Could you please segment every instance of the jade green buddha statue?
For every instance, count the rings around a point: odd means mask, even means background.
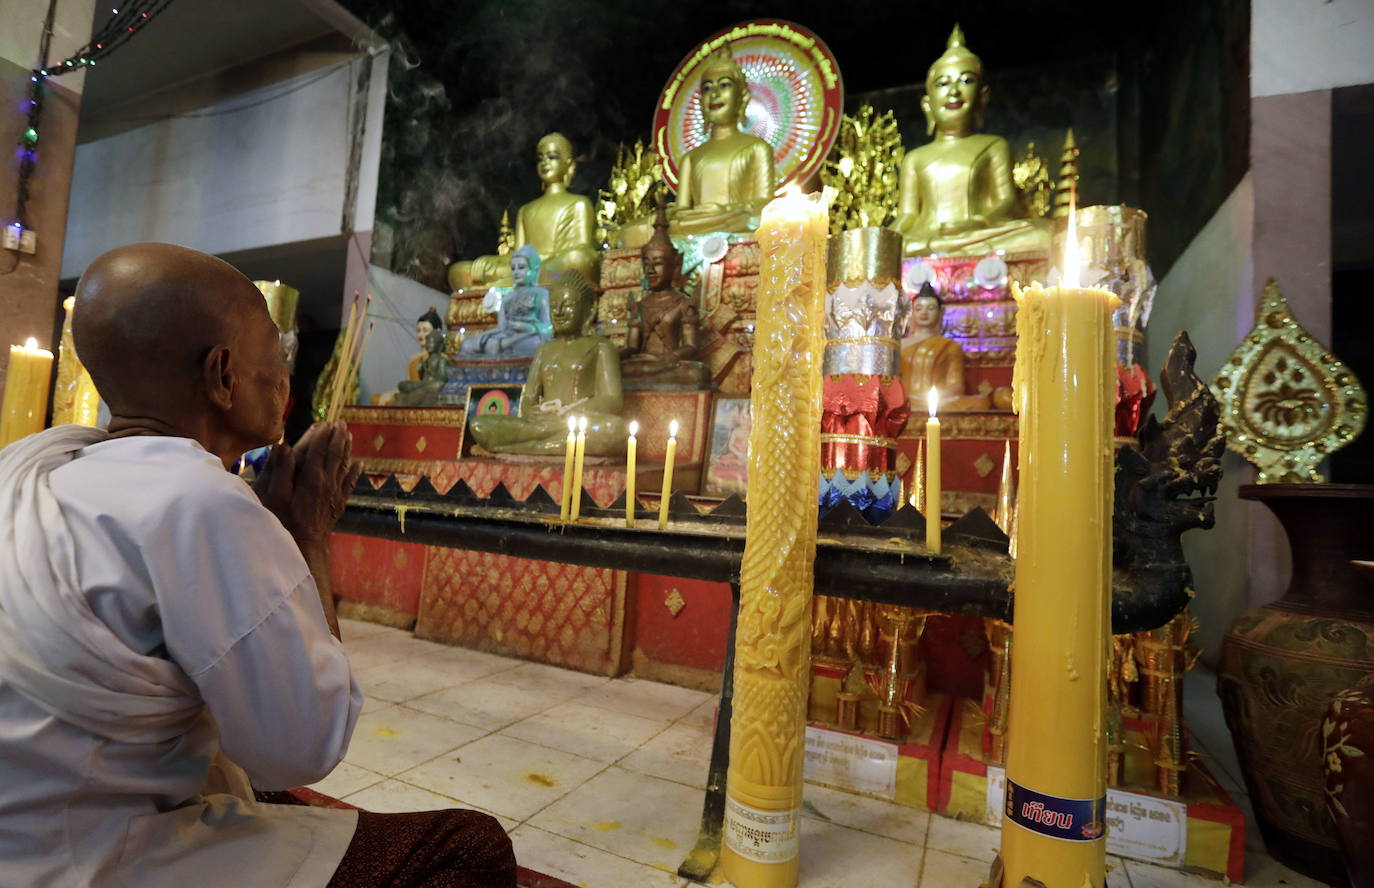
[[[541,138],[536,148],[536,169],[543,187],[543,194],[520,208],[517,214],[513,246],[515,250],[529,243],[537,250],[542,260],[542,282],[571,270],[578,270],[591,281],[599,280],[600,253],[594,242],[595,216],[590,200],[585,196],[568,191],[576,166],[572,143],[560,133],[554,132]],[[511,285],[504,256],[482,256],[475,260],[455,263],[449,269],[449,283],[455,291],[486,285]]]
[[[494,454],[561,455],[565,446],[569,416],[588,417],[585,451],[589,456],[613,456],[625,453],[626,442],[619,355],[614,344],[592,331],[596,293],[591,283],[579,271],[570,271],[549,284],[554,339],[540,346],[531,363],[516,416],[487,415],[474,418],[468,428],[479,446]]]
[[[1049,220],[1024,218],[1013,181],[1013,163],[1009,143],[999,136],[977,132],[990,98],[981,60],[966,47],[961,29],[956,24],[944,54],[930,67],[921,104],[933,140],[908,152],[901,163],[898,213],[891,227],[903,234],[905,255],[983,255],[1001,250],[1011,253],[1049,250],[1050,237]]]

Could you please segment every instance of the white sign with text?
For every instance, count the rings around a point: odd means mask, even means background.
[[[807,727],[806,732],[805,780],[891,800],[896,798],[897,745],[814,727]]]

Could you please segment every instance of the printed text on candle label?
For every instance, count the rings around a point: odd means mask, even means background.
[[[797,857],[799,848],[799,822],[800,809],[778,812],[763,811],[742,804],[727,795],[724,822],[724,833],[727,844],[738,855],[746,859],[766,863],[781,863]]]
[[[1182,802],[1154,797],[1113,788],[1108,788],[1106,800],[1107,849],[1109,853],[1166,864],[1181,865],[1184,861],[1187,844],[1187,808]],[[984,821],[992,825],[1000,824],[1005,798],[1005,771],[1001,767],[989,766],[987,770],[987,795]]]

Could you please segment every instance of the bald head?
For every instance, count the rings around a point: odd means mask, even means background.
[[[253,284],[234,268],[216,257],[173,244],[143,243],[115,249],[100,256],[88,268],[76,287],[73,332],[76,349],[103,398],[115,412],[147,410],[151,406],[193,398],[199,383],[202,359],[213,346],[231,344],[245,331],[271,322],[264,300]]]
[[[77,285],[72,325],[76,350],[116,420],[152,420],[157,427],[198,439],[213,453],[235,454],[278,439],[289,384],[278,346],[277,331],[262,295],[246,277],[218,258],[180,246],[160,243],[143,243],[115,249],[94,260]]]

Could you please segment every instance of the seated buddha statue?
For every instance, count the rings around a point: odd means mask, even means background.
[[[644,294],[633,307],[625,347],[622,352],[621,372],[626,381],[626,388],[632,390],[668,386],[677,387],[708,388],[710,383],[709,369],[704,363],[693,359],[697,353],[699,315],[692,299],[673,285],[681,266],[682,257],[671,241],[663,200],[660,195],[654,236],[640,248],[644,278]]]
[[[1049,250],[1050,237],[1049,220],[1023,218],[1012,176],[1013,165],[1010,147],[1003,137],[977,132],[990,97],[984,81],[982,61],[965,46],[962,32],[956,24],[944,54],[930,67],[921,104],[933,140],[906,153],[901,164],[898,214],[891,226],[904,235],[904,255],[981,255],[1000,250],[1017,252]]]
[[[589,198],[568,191],[576,166],[572,144],[563,134],[555,132],[540,138],[536,149],[537,171],[543,186],[543,194],[520,208],[517,214],[513,246],[517,249],[527,244],[532,245],[542,258],[542,280],[547,281],[569,270],[577,269],[591,281],[599,280],[600,254],[594,242],[595,215]],[[506,275],[505,258],[501,256],[482,256],[475,260],[456,263],[449,267],[449,284],[455,291],[483,285],[510,285],[510,279]]]
[[[541,345],[533,357],[516,416],[485,415],[474,418],[469,428],[477,444],[488,452],[560,456],[565,446],[569,416],[588,417],[585,453],[592,456],[612,456],[625,453],[626,444],[619,357],[615,345],[592,331],[596,294],[592,284],[576,269],[550,283],[553,340]]]
[[[411,360],[410,378],[399,382],[393,396],[386,402],[390,405],[417,407],[438,405],[440,390],[447,381],[448,361],[445,353],[443,323],[434,306],[418,319],[416,326],[417,339],[424,351]]]
[[[533,246],[526,244],[511,254],[509,263],[513,284],[508,287],[492,287],[489,293],[499,296],[496,327],[463,339],[459,350],[461,358],[468,360],[496,360],[532,356],[538,348],[552,337],[548,290],[533,285],[540,272],[540,256]]]
[[[774,197],[777,180],[773,149],[765,140],[741,130],[750,96],[746,78],[727,47],[722,47],[709,56],[703,69],[698,99],[703,120],[709,132],[708,140],[689,151],[680,164],[676,201],[669,213],[671,235],[677,236],[724,232],[744,232],[757,230],[761,208]],[[619,234],[622,246],[641,246],[653,235],[652,220],[646,218],[626,225]]]
[[[910,401],[924,410],[932,386],[939,391],[941,405],[961,405],[965,391],[965,358],[961,346],[953,340],[941,335],[944,311],[942,300],[927,281],[913,301],[910,318],[913,337],[902,347],[900,362],[902,381]]]

